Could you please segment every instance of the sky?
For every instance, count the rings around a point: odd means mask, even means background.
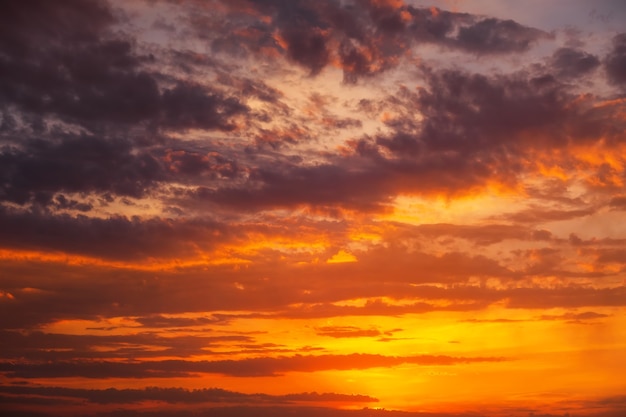
[[[271,416],[385,417],[520,416],[619,417],[626,413],[626,173],[626,3],[617,0],[441,1],[415,0],[31,0],[2,2],[0,17],[0,410],[19,417],[90,416],[108,417]]]

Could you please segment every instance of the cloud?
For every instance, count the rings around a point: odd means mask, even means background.
[[[150,219],[128,218],[124,216],[116,216],[104,219],[84,216],[58,215],[33,211],[26,212],[0,208],[0,224],[4,231],[0,242],[1,246],[25,249],[63,251],[74,254],[92,256],[97,258],[125,260],[140,259],[155,256],[183,256],[193,254],[200,244],[207,249],[213,246],[217,240],[225,243],[223,227],[218,223],[205,219],[177,220],[156,218]],[[216,234],[223,237],[216,240]]]
[[[254,347],[254,338],[248,335],[215,335],[211,336],[195,335],[184,335],[180,334],[175,337],[167,337],[148,332],[137,326],[135,334],[127,335],[75,335],[48,333],[37,331],[22,333],[16,331],[2,330],[0,335],[11,342],[6,343],[3,354],[4,358],[14,360],[21,360],[25,359],[45,361],[49,360],[60,361],[65,361],[78,358],[99,360],[132,357],[138,358],[161,357],[165,355],[173,357],[189,357],[196,355],[210,353],[211,349],[220,348],[227,348],[240,349],[245,345]],[[277,346],[266,347],[268,351]]]
[[[379,207],[380,200],[384,201],[390,198],[391,191],[384,187],[389,181],[389,174],[381,177],[375,172],[369,172],[333,164],[325,164],[312,167],[302,166],[285,166],[261,167],[252,174],[260,186],[255,188],[243,187],[225,187],[215,190],[200,187],[190,196],[196,198],[239,209],[262,209],[295,206],[305,204],[315,206],[327,206],[339,203],[348,207],[371,210]]]
[[[377,341],[387,341],[396,340],[398,339],[390,337],[395,333],[404,330],[402,329],[395,329],[386,331],[382,331],[376,328],[363,329],[355,326],[324,326],[315,328],[316,334],[322,336],[326,336],[334,338],[349,338],[372,337],[378,337]]]
[[[522,288],[511,290],[509,293],[511,297],[508,304],[509,308],[525,308],[532,309],[554,307],[573,308],[599,306],[621,306],[625,305],[624,296],[626,293],[626,287],[622,287],[595,289],[591,289],[580,287],[559,288],[553,291],[534,288]]]
[[[460,28],[456,40],[458,46],[469,51],[479,53],[509,53],[526,51],[530,48],[531,44],[539,40],[549,38],[548,34],[540,30],[526,27],[512,20],[500,20],[492,18],[488,18],[480,21],[472,25]]]
[[[229,120],[233,115],[246,113],[247,108],[234,97],[228,97],[207,87],[179,82],[171,88],[160,88],[158,81],[164,75],[142,68],[155,60],[154,55],[138,55],[130,40],[123,38],[113,38],[110,29],[116,22],[107,2],[95,1],[85,3],[71,1],[56,5],[38,4],[31,7],[12,6],[4,18],[11,21],[4,27],[4,38],[13,42],[4,46],[2,81],[0,83],[0,101],[38,116],[53,115],[72,123],[80,123],[93,131],[103,123],[122,124],[147,122],[168,128],[195,128],[229,130],[235,128]]]
[[[626,33],[622,33],[614,36],[612,40],[612,49],[609,54],[605,57],[604,64],[609,81],[614,84],[621,85],[626,83],[626,59]]]
[[[237,360],[199,361],[167,360],[146,362],[126,362],[74,361],[50,363],[18,363],[4,362],[0,363],[0,371],[13,378],[58,378],[71,376],[87,378],[148,378],[181,377],[199,373],[208,373],[239,377],[277,376],[289,372],[310,372],[330,370],[348,370],[398,366],[404,364],[423,366],[448,366],[457,364],[506,361],[501,357],[458,357],[442,355],[423,355],[400,357],[356,353],[347,355],[337,355],[264,357],[250,358]]]
[[[529,228],[462,227],[445,225],[407,227],[366,251],[356,251],[358,262],[330,264],[312,261],[319,253],[294,254],[291,264],[282,260],[287,252],[266,249],[253,253],[228,249],[229,260],[240,257],[244,264],[188,264],[168,256],[184,256],[186,252],[176,252],[186,237],[197,246],[202,241],[208,251],[230,240],[229,234],[212,242],[218,229],[186,220],[133,224],[123,220],[119,228],[115,222],[98,221],[93,225],[85,219],[86,227],[73,229],[73,223],[61,224],[52,229],[36,222],[32,224],[42,230],[58,230],[51,235],[63,236],[56,247],[109,258],[110,265],[98,259],[67,261],[64,254],[59,260],[3,260],[2,272],[5,277],[2,290],[11,295],[0,303],[3,328],[21,328],[68,318],[96,319],[100,317],[139,316],[138,323],[148,326],[182,327],[225,322],[238,318],[236,312],[255,317],[313,318],[318,317],[419,314],[434,311],[475,311],[499,301],[510,301],[512,305],[534,303],[534,296],[543,300],[541,307],[618,305],[620,287],[601,290],[576,285],[569,288],[494,289],[467,285],[472,281],[494,279],[506,286],[520,280],[557,276],[568,278],[592,277],[599,279],[617,274],[602,269],[603,263],[620,261],[620,241],[590,240],[578,256],[594,265],[594,270],[581,269],[566,261],[571,254],[563,239],[539,240],[540,248],[513,252],[497,260],[491,256],[456,250],[452,246],[438,255],[417,249],[416,242],[429,242],[438,236],[466,239],[483,247],[499,242],[502,237],[534,243]],[[17,231],[29,231],[25,218],[24,222],[7,222],[7,231],[15,230],[11,245],[25,244]],[[177,314],[186,312],[204,313],[205,319],[162,318],[164,314]],[[161,264],[131,264],[136,260],[143,260],[145,256],[159,256]],[[364,306],[338,305],[342,300],[369,299]],[[100,227],[104,231],[101,239],[89,239]],[[401,306],[389,301],[381,301],[380,297],[404,300]],[[275,232],[258,235],[271,242]],[[169,248],[157,242],[168,235]],[[331,246],[323,259],[328,259],[335,251]],[[272,280],[258,280],[265,276],[271,276]],[[90,280],[79,279],[86,274],[90,276]]]
[[[68,135],[57,141],[24,140],[19,147],[6,147],[0,150],[1,174],[6,180],[1,189],[3,199],[23,205],[27,203],[37,202],[44,206],[50,204],[54,194],[59,192],[80,193],[94,192],[103,194],[110,193],[117,195],[133,197],[141,197],[160,180],[165,178],[160,162],[153,156],[144,151],[135,152],[132,142],[122,139],[107,139],[90,135]]]
[[[552,236],[550,232],[545,230],[534,230],[518,225],[499,224],[479,225],[467,225],[445,224],[441,223],[439,224],[423,224],[415,227],[413,231],[431,238],[446,236],[457,237],[469,240],[479,245],[490,245],[501,242],[508,239],[521,240],[549,240]]]
[[[212,324],[222,321],[220,319],[213,317],[169,317],[158,314],[147,316],[134,319],[143,326],[150,328],[164,328],[177,327],[200,326]]]
[[[552,126],[562,126],[570,120],[570,114],[565,108],[568,102],[566,93],[556,86],[534,87],[532,77],[522,76],[489,77],[479,74],[470,74],[460,71],[437,71],[429,76],[429,89],[421,91],[417,98],[425,117],[421,138],[429,149],[436,151],[445,149],[458,152],[466,152],[471,155],[491,150],[491,158],[503,158],[508,156],[501,151],[516,149],[521,143],[513,139],[523,140],[522,132],[547,128],[550,133],[554,132],[553,144],[558,145],[559,136]]]
[[[142,54],[132,36],[112,30],[123,23],[123,19],[103,1],[78,2],[70,1],[54,5],[38,2],[27,7],[12,5],[3,16],[2,71],[0,85],[0,104],[2,108],[0,155],[0,199],[25,206],[34,205],[52,209],[88,212],[95,208],[94,201],[82,201],[92,193],[106,199],[121,197],[143,198],[159,184],[172,181],[173,174],[164,163],[163,156],[168,150],[162,130],[182,132],[191,129],[231,131],[238,126],[234,119],[247,116],[250,110],[244,102],[246,98],[231,95],[211,85],[179,79],[165,70],[165,63],[170,57],[161,48],[152,50],[164,61],[157,63],[154,54]],[[207,158],[203,167],[193,170],[191,158],[195,150],[183,146],[187,158],[177,161],[186,178],[199,174],[198,169],[213,170],[215,159]],[[271,99],[272,89],[262,89],[263,83],[249,82],[244,95]],[[219,176],[227,172],[221,166]]]
[[[610,315],[589,311],[577,313],[572,312],[558,315],[549,315],[545,314],[540,316],[526,319],[510,319],[506,318],[486,319],[469,319],[463,320],[463,322],[476,323],[517,323],[533,321],[550,321],[561,320],[569,323],[576,324],[583,323],[588,324],[589,320],[593,320],[610,317]]]
[[[302,1],[292,1],[288,5],[278,2],[247,2],[244,7],[238,3],[223,3],[235,18],[221,25],[221,36],[212,39],[212,48],[217,51],[236,54],[250,52],[269,55],[282,54],[292,61],[307,69],[311,75],[318,75],[323,68],[331,64],[337,64],[344,70],[344,81],[352,83],[363,77],[379,74],[397,66],[411,48],[426,42],[471,53],[489,54],[518,53],[528,50],[533,43],[551,37],[546,32],[521,25],[511,20],[485,19],[465,13],[458,13],[432,8],[421,8],[403,4],[394,4],[377,1],[359,1],[355,3],[325,2],[313,5]],[[203,38],[211,36],[205,27],[215,25],[209,17],[193,16],[192,20],[199,36]]]
[[[553,55],[551,64],[559,78],[576,78],[588,74],[600,65],[600,60],[595,56],[586,52],[570,48],[559,48]]]
[[[369,329],[361,329],[357,327],[351,326],[324,326],[322,327],[316,328],[316,334],[323,336],[327,336],[335,338],[369,337],[381,336],[383,334],[378,330],[373,328]]]
[[[1,386],[0,392],[13,395],[19,395],[27,403],[34,396],[41,398],[49,398],[52,403],[56,399],[82,399],[94,404],[123,404],[136,403],[148,401],[173,404],[181,403],[186,405],[202,403],[261,404],[290,404],[303,402],[308,403],[314,402],[325,403],[337,402],[342,403],[367,403],[378,402],[378,399],[364,395],[353,395],[333,393],[320,393],[314,392],[279,395],[257,394],[247,394],[216,388],[194,389],[149,387],[142,389],[92,389],[70,388],[47,386]]]
[[[500,218],[504,218],[523,223],[538,224],[547,222],[568,220],[588,216],[594,214],[597,210],[594,208],[564,209],[560,210],[549,210],[537,208],[531,208],[533,209],[523,210],[516,213],[506,214],[501,215]]]
[[[163,140],[154,130],[183,132],[192,128],[230,132],[246,126],[257,131],[258,144],[296,143],[303,130],[281,136],[284,129],[267,129],[253,123],[271,118],[270,112],[252,110],[245,98],[255,97],[279,109],[280,92],[260,82],[230,74],[216,62],[196,61],[216,71],[218,83],[201,83],[177,78],[177,73],[158,72],[152,58],[142,55],[130,40],[110,37],[107,27],[116,23],[111,16],[80,42],[72,38],[51,48],[50,62],[36,67],[39,72],[46,68],[68,74],[52,87],[38,85],[33,79],[47,79],[40,74],[25,80],[16,69],[14,82],[7,77],[7,100],[27,114],[45,116],[48,125],[57,117],[86,128],[89,133],[80,134],[54,131],[49,125],[41,140],[32,130],[25,135],[31,139],[2,149],[4,197],[19,204],[41,204],[65,210],[88,211],[95,205],[55,193],[92,193],[144,198],[164,184],[201,182],[187,194],[191,200],[253,210],[304,205],[323,207],[339,204],[363,210],[381,210],[398,193],[461,192],[491,181],[495,172],[507,184],[515,182],[523,166],[517,155],[523,158],[525,141],[539,130],[550,129],[555,147],[561,147],[566,132],[608,133],[612,126],[596,114],[577,114],[562,86],[557,83],[539,86],[529,75],[489,77],[457,71],[426,71],[427,86],[402,104],[420,108],[425,118],[418,124],[412,115],[398,118],[394,133],[358,138],[353,155],[325,159],[313,166],[302,164],[302,160],[285,163],[262,159],[248,151],[246,156],[229,157],[221,151],[233,152],[229,145],[210,143],[203,152],[189,144],[155,146],[154,141]],[[350,9],[331,2],[318,7],[295,2],[291,7],[272,2],[247,4],[255,11],[232,9],[248,17],[230,22],[235,25],[268,15],[285,43],[285,53],[315,74],[330,61],[331,46],[341,45],[344,70],[355,77],[385,70],[409,47],[416,18],[431,22],[450,21],[444,27],[461,27],[459,34],[474,40],[467,44],[496,52],[507,42],[526,44],[534,31],[512,22],[490,19],[477,21],[470,15],[374,3]],[[331,117],[324,119],[336,129],[363,126],[359,119]],[[35,49],[27,60],[18,54],[8,57],[14,64],[29,65],[45,58]],[[126,138],[122,133],[127,125],[143,126],[145,133]],[[10,93],[22,83],[21,91],[34,91],[32,100]],[[358,57],[389,62],[362,66]],[[393,39],[392,47],[381,48],[379,37]],[[164,52],[156,51],[159,59],[174,60]],[[467,34],[486,33],[484,42]],[[194,202],[177,199],[180,206],[194,206]],[[290,31],[307,32],[307,36],[290,36]],[[273,36],[267,22],[258,26]],[[430,31],[444,37],[452,30]],[[309,44],[295,47],[288,46],[297,41]],[[97,127],[106,122],[111,129],[103,130]],[[19,36],[31,36],[14,27]],[[53,202],[64,198],[75,203]],[[45,7],[40,13],[55,13]]]
[[[577,323],[582,322],[588,320],[592,320],[604,318],[609,317],[609,315],[590,311],[578,313],[568,313],[560,315],[541,315],[540,318],[542,320],[565,320],[569,322]]]
[[[577,101],[564,85],[557,82],[542,84],[530,73],[490,76],[457,70],[437,70],[425,68],[426,85],[416,91],[400,90],[386,101],[404,109],[419,108],[423,119],[417,120],[413,113],[400,114],[389,123],[390,132],[361,137],[350,142],[347,152],[308,166],[298,161],[258,166],[251,170],[249,182],[221,188],[198,187],[190,196],[201,200],[242,209],[264,209],[306,205],[321,207],[339,204],[349,208],[363,210],[381,210],[396,194],[461,194],[494,181],[513,188],[525,173],[540,169],[532,160],[537,153],[559,152],[573,142],[582,146],[597,143],[599,137],[617,138],[620,127],[614,116],[615,108],[594,108],[585,99]],[[575,160],[576,156],[564,153],[564,161]]]
[[[179,83],[173,88],[165,90],[162,95],[162,117],[160,121],[164,127],[178,129],[208,129],[231,130],[236,127],[230,120],[234,115],[246,113],[247,107],[234,97],[227,97],[200,85],[193,85],[186,83]]]
[[[273,404],[361,405],[374,397],[326,392],[337,372],[374,369],[381,377],[395,378],[399,369],[424,367],[424,408],[445,375],[429,375],[430,367],[495,367],[519,394],[519,375],[498,352],[523,353],[525,348],[514,340],[495,340],[491,353],[459,334],[423,343],[428,352],[451,348],[447,340],[463,340],[463,354],[388,356],[370,352],[422,343],[409,326],[426,319],[435,333],[448,320],[453,332],[471,331],[485,313],[530,332],[542,327],[579,334],[613,355],[613,345],[589,332],[619,326],[626,297],[623,279],[626,257],[621,219],[624,207],[624,34],[614,35],[606,25],[583,41],[584,28],[553,32],[554,16],[536,21],[534,8],[516,21],[505,19],[504,10],[457,4],[476,13],[422,7],[399,0],[268,0],[109,2],[103,0],[50,2],[36,1],[7,5],[0,18],[0,281],[1,398],[17,413],[84,414],[86,404],[93,415],[203,413],[212,404],[250,404],[250,408],[218,409],[222,414],[369,414],[373,410],[275,409]],[[278,395],[251,394],[263,378],[273,378],[273,393],[296,378],[314,392]],[[597,390],[613,389],[603,370],[580,362],[580,374],[567,381],[604,381]],[[47,378],[78,386],[109,386],[103,378],[124,379],[114,390],[38,386]],[[583,396],[586,386],[548,379],[550,391]],[[237,385],[246,393],[215,389],[186,389],[211,379]],[[560,346],[541,346],[527,369],[544,369],[543,354]],[[471,385],[473,402],[486,393]],[[141,382],[156,388],[120,388]],[[372,395],[387,388],[372,381]]]
[[[599,249],[595,251],[597,255],[597,262],[602,263],[617,263],[626,264],[626,250],[622,249]]]
[[[78,1],[69,1],[58,4],[51,4],[45,1],[38,1],[28,6],[18,3],[8,6],[2,16],[2,39],[1,44],[4,49],[14,52],[35,50],[41,46],[36,43],[30,43],[32,39],[43,37],[64,41],[88,41],[97,37],[99,33],[112,24],[114,20],[113,13],[105,2],[99,1],[84,2]]]
[[[616,196],[611,199],[609,203],[610,207],[617,210],[626,210],[626,196]]]
[[[141,410],[107,411],[99,412],[94,416],[101,417],[118,417],[122,416],[143,417],[187,417],[191,416],[204,417],[216,416],[223,417],[243,417],[253,415],[261,417],[270,417],[278,415],[296,415],[304,417],[369,417],[376,416],[399,417],[423,417],[425,413],[364,407],[360,409],[341,409],[324,407],[290,406],[265,406],[243,405],[241,406],[213,407],[191,411],[185,410],[169,410],[149,411]],[[64,415],[48,408],[39,412],[24,412],[16,410],[13,414],[18,417],[60,417]],[[468,413],[430,412],[425,414],[430,417],[461,417]],[[614,412],[603,412],[592,414],[586,414],[585,417],[621,417],[621,409]],[[562,417],[563,414],[541,413],[540,417]],[[522,415],[528,415],[528,408],[523,408]]]
[[[323,67],[325,67],[329,59],[329,52],[326,45],[327,41],[323,33],[318,29],[310,29],[293,27],[282,32],[282,38],[287,44],[287,54],[289,58],[307,68],[310,69],[312,75],[319,73]]]

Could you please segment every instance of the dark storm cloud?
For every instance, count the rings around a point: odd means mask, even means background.
[[[312,75],[318,74],[326,65],[339,63],[344,72],[344,81],[355,82],[361,77],[375,75],[396,66],[409,49],[422,43],[432,43],[442,47],[480,54],[518,53],[528,50],[533,43],[550,37],[546,32],[521,25],[511,20],[485,19],[464,13],[459,13],[374,1],[359,1],[343,4],[337,1],[329,1],[312,3],[303,1],[280,2],[276,1],[252,1],[248,2],[225,2],[231,13],[229,21],[221,24],[221,34],[211,42],[213,49],[238,54],[243,52],[242,45],[249,51],[256,53],[281,53],[294,62],[309,70]],[[201,38],[211,37],[208,28],[215,30],[215,20],[195,15],[190,18]],[[194,8],[194,13],[198,13],[200,9]]]
[[[104,35],[114,22],[113,14],[105,2],[64,1],[56,2],[14,3],[2,17],[8,21],[3,25],[5,42],[1,43],[2,55],[0,97],[4,105],[15,105],[26,112],[53,113],[66,118],[93,121],[134,122],[149,116],[154,112],[158,94],[157,84],[147,73],[137,70],[140,58],[133,56],[130,42],[122,39],[103,39]]]
[[[239,55],[249,52],[265,54],[282,53],[292,61],[309,70],[312,75],[318,74],[329,62],[330,54],[328,44],[329,40],[328,23],[321,14],[323,9],[333,9],[338,6],[333,3],[311,3],[300,1],[285,2],[273,1],[252,1],[248,2],[224,2],[225,7],[230,10],[228,21],[219,22],[218,29],[211,15],[202,15],[202,8],[192,8],[191,24],[195,27],[198,35],[202,38],[213,38],[211,45],[213,51]],[[268,23],[264,16],[269,16],[272,22]],[[206,28],[213,27],[212,31]]]
[[[382,156],[377,148],[364,141],[354,149],[359,153],[335,159],[331,162],[311,166],[291,164],[274,164],[252,169],[249,183],[238,186],[225,186],[218,188],[199,187],[188,194],[190,198],[202,201],[208,201],[240,210],[253,210],[306,205],[314,207],[330,207],[335,205],[366,211],[381,210],[398,192],[406,192],[454,194],[481,184],[494,177],[492,169],[500,168],[503,175],[514,175],[512,163],[508,158],[499,159],[495,156],[484,159],[465,157],[460,153],[444,152],[431,154],[429,158],[413,158],[405,152],[398,151],[397,156],[389,159]]]
[[[417,41],[418,47],[420,42],[427,42],[467,52],[482,54],[494,54],[519,53],[528,50],[533,43],[552,37],[547,33],[537,29],[524,26],[514,21],[491,18],[486,19],[466,13],[451,12],[434,8],[418,8],[408,5],[397,7],[381,2],[368,2],[369,15],[378,31],[386,34],[401,35],[404,41],[408,42]]]
[[[134,40],[115,36],[112,27],[116,20],[106,2],[63,1],[54,3],[40,2],[25,4],[13,3],[2,17],[8,22],[3,27],[3,41],[0,45],[0,102],[6,106],[13,106],[22,111],[39,115],[55,115],[67,121],[80,124],[90,129],[98,128],[103,123],[121,124],[146,122],[169,128],[233,129],[228,119],[235,114],[245,113],[246,107],[233,97],[228,97],[207,87],[179,82],[172,88],[166,89],[161,93],[156,79],[161,75],[142,68],[144,64],[154,63],[155,57],[139,55],[135,52]]]
[[[112,201],[115,196],[142,198],[159,184],[176,176],[179,181],[209,171],[219,163],[215,176],[228,176],[224,164],[215,157],[192,161],[193,150],[175,160],[176,167],[165,164],[163,157],[168,151],[157,146],[165,140],[159,129],[182,131],[193,129],[232,131],[236,126],[232,118],[247,114],[249,109],[240,99],[215,87],[177,79],[147,68],[155,62],[154,56],[139,55],[136,41],[117,29],[119,10],[112,10],[105,1],[66,1],[53,3],[36,1],[28,3],[13,3],[3,10],[0,49],[0,106],[2,110],[2,124],[0,131],[0,201],[55,210],[91,211],[98,202],[86,199],[91,193]],[[246,95],[271,98],[271,90],[261,90],[262,83],[250,83]],[[63,193],[78,193],[79,199]]]
[[[605,57],[604,64],[609,81],[613,83],[613,84],[622,85],[626,83],[626,32],[615,36],[612,41],[612,49],[609,54]]]
[[[540,30],[523,26],[512,20],[501,20],[493,18],[488,18],[465,27],[461,27],[455,40],[459,48],[472,52],[483,54],[523,52],[530,48],[531,44],[539,40],[549,38],[548,34]]]
[[[93,218],[84,216],[56,215],[44,212],[32,211],[19,211],[0,207],[0,227],[3,231],[0,240],[0,246],[24,249],[49,251],[53,250],[108,259],[135,260],[153,256],[177,255],[184,256],[192,253],[198,244],[208,249],[216,243],[216,234],[223,237],[219,239],[223,244],[225,231],[222,225],[205,219],[187,220],[177,220],[153,218],[147,220],[122,216],[115,216],[107,218]]]
[[[286,207],[297,205],[326,206],[337,204],[363,210],[378,210],[398,193],[455,194],[494,180],[509,185],[515,185],[525,170],[534,169],[537,152],[566,149],[573,143],[583,145],[596,143],[603,137],[611,143],[618,141],[625,124],[616,115],[619,109],[611,106],[595,107],[568,92],[566,85],[556,82],[539,82],[533,74],[524,72],[508,75],[489,76],[456,70],[437,71],[425,69],[427,85],[418,91],[401,90],[387,101],[403,109],[419,108],[424,117],[420,122],[408,111],[390,122],[391,133],[370,137],[364,136],[349,143],[352,153],[312,165],[303,165],[301,161],[267,165],[261,164],[251,170],[248,184],[215,188],[200,187],[189,196],[243,209]]]
[[[208,373],[239,377],[252,377],[277,376],[290,372],[312,372],[330,370],[368,369],[378,367],[390,367],[408,364],[423,366],[448,366],[458,364],[506,361],[501,357],[460,357],[441,355],[422,355],[401,357],[356,353],[347,355],[323,355],[315,356],[303,355],[272,357],[261,357],[237,360],[203,361],[191,361],[173,360],[123,363],[119,362],[75,361],[48,363],[30,363],[0,362],[0,371],[11,377],[34,378],[44,377],[53,378],[76,376],[88,378],[139,378],[188,376],[198,373]]]
[[[373,146],[369,154],[375,161],[348,160],[314,167],[292,166],[278,173],[275,166],[253,170],[253,178],[260,187],[246,188],[221,187],[199,188],[197,195],[228,206],[273,207],[297,204],[330,205],[346,197],[346,206],[370,209],[386,203],[395,192],[416,188],[419,184],[426,189],[461,189],[484,181],[495,170],[514,177],[515,162],[507,152],[484,154],[516,132],[564,125],[566,100],[556,87],[534,88],[531,81],[506,78],[495,79],[455,72],[431,75],[429,91],[422,91],[414,103],[424,109],[427,117],[417,132],[401,132],[377,139],[377,146],[383,146],[397,154],[435,152],[430,158],[420,161],[382,159]],[[55,61],[36,66],[38,72],[50,68],[60,72],[52,89],[34,82],[41,77],[7,79],[5,92],[9,102],[42,114],[53,113],[93,127],[97,111],[99,120],[114,123],[138,123],[143,121],[178,130],[191,128],[231,130],[237,127],[232,118],[249,112],[242,100],[209,87],[181,81],[159,91],[153,75],[141,67],[146,58],[135,54],[133,44],[127,40],[103,38],[106,27],[113,22],[110,18],[79,43],[73,37],[63,46],[55,46],[45,57]],[[17,203],[52,201],[54,192],[107,192],[124,196],[141,197],[158,182],[167,178],[154,153],[136,150],[132,142],[97,137],[77,137],[51,143],[4,149],[4,198]],[[467,26],[472,16],[403,7],[399,9],[382,5],[351,6],[354,16],[334,2],[314,6],[296,2],[292,3],[252,3],[260,13],[270,15],[288,44],[286,54],[315,73],[328,61],[326,32],[336,30],[346,39],[358,41],[344,58],[353,60],[362,48],[374,48],[376,36],[395,38],[409,29],[411,19],[456,22],[443,27],[451,27],[462,22],[466,31],[458,34],[479,33],[471,45],[483,44],[497,52],[500,45],[536,34],[510,21],[486,20]],[[198,174],[202,167],[202,156],[183,151],[177,173]],[[276,102],[278,94],[257,83],[249,84],[243,93]],[[43,51],[33,50],[27,59],[9,54],[11,64],[30,65],[41,58]],[[86,211],[88,206],[57,201],[57,206]],[[428,29],[432,36],[447,36],[449,30]],[[354,61],[353,72],[369,72]],[[457,150],[459,155],[436,154],[449,149]],[[461,158],[461,153],[480,154],[478,158]],[[390,53],[387,49],[367,56],[381,56]],[[399,52],[408,47],[399,40]],[[599,130],[598,122],[587,129]],[[23,38],[27,32],[14,28]],[[102,160],[95,156],[104,149]]]
[[[326,45],[327,40],[323,33],[319,30],[294,27],[283,31],[282,35],[287,44],[287,56],[297,63],[305,67],[310,69],[312,75],[319,73],[322,68],[326,66],[329,59],[329,52]]]
[[[236,97],[226,97],[219,93],[208,91],[204,87],[187,83],[179,83],[176,87],[164,91],[161,98],[162,102],[162,117],[161,122],[163,126],[175,129],[210,129],[231,130],[236,126],[230,122],[232,116],[245,113],[248,109]]]
[[[104,1],[92,1],[70,0],[52,3],[44,0],[34,0],[26,4],[22,2],[13,2],[3,7],[0,43],[4,49],[16,54],[23,54],[31,50],[42,48],[40,44],[32,41],[47,38],[62,41],[88,41],[97,38],[99,33],[109,26],[114,20],[112,12]]]
[[[560,48],[552,55],[551,66],[555,70],[558,77],[570,78],[574,78],[588,74],[600,65],[600,60],[595,56],[580,50],[569,48]]]
[[[55,115],[66,121],[80,124],[92,130],[104,123],[124,124],[145,122],[153,126],[178,129],[188,129],[192,128],[207,129],[232,130],[231,116],[245,114],[247,109],[237,98],[227,96],[208,87],[181,82],[172,88],[160,92],[155,75],[139,69],[139,60],[134,57],[129,42],[113,40],[86,46],[82,49],[69,49],[59,52],[59,56],[45,57],[36,56],[23,63],[7,60],[2,79],[5,84],[0,86],[0,97],[7,106],[15,106],[22,111],[45,115]]]
[[[498,147],[512,148],[519,145],[519,135],[525,132],[544,131],[557,133],[555,127],[566,128],[572,113],[565,108],[569,103],[568,94],[556,85],[539,86],[535,84],[534,80],[526,74],[490,77],[480,74],[472,74],[461,71],[452,70],[434,72],[428,75],[429,87],[419,92],[417,103],[422,107],[425,118],[420,137],[423,143],[432,151],[447,150],[472,154],[492,150],[496,158]],[[556,146],[562,135],[556,134],[553,140]]]
[[[260,185],[259,187],[225,187],[215,190],[204,188],[200,188],[190,196],[203,200],[213,201],[217,203],[242,209],[256,209],[307,204],[314,206],[328,206],[338,203],[350,207],[365,209],[372,209],[377,207],[380,199],[385,200],[390,199],[389,192],[386,188],[389,178],[384,176],[380,176],[376,171],[354,170],[334,164],[325,164],[311,167],[293,165],[282,167],[276,165],[272,167],[263,167],[253,172],[252,179]]]
[[[30,137],[28,133],[19,142],[0,146],[0,199],[27,207],[31,206],[38,209],[90,211],[95,206],[106,206],[121,197],[136,198],[149,197],[161,187],[172,182],[179,184],[199,182],[204,183],[219,180],[236,178],[241,172],[241,168],[234,156],[221,154],[219,145],[198,147],[177,143],[170,140],[159,146],[145,147],[132,140],[120,135],[106,137],[98,134],[77,134],[57,132],[48,138]],[[204,112],[201,117],[211,118],[211,112]],[[184,119],[193,118],[193,113],[185,113]]]
[[[438,70],[423,68],[427,84],[416,92],[399,89],[395,96],[388,99],[398,101],[406,108],[417,107],[425,118],[421,123],[407,121],[396,125],[408,131],[399,131],[395,136],[379,139],[381,144],[398,153],[409,152],[417,155],[425,151],[433,152],[447,150],[474,154],[482,152],[492,153],[494,158],[507,156],[501,151],[543,150],[568,147],[572,143],[581,144],[597,142],[602,135],[616,141],[624,126],[618,115],[620,106],[591,107],[590,102],[583,100],[569,90],[568,86],[551,77],[545,77],[529,71],[523,71],[506,74],[487,75],[457,70]],[[410,116],[402,114],[401,120]],[[411,136],[411,130],[418,130]]]
[[[50,204],[55,193],[59,192],[82,193],[109,193],[122,196],[141,197],[160,180],[165,179],[165,174],[159,160],[146,151],[135,151],[131,142],[123,139],[105,139],[96,135],[78,135],[66,134],[55,140],[31,139],[15,146],[6,146],[0,149],[0,177],[2,181],[0,188],[0,199],[19,204],[38,203],[44,206]],[[63,197],[57,197],[57,204],[63,205]]]
[[[220,204],[252,209],[298,205],[328,206],[338,202],[353,208],[378,209],[397,192],[417,189],[454,191],[480,184],[497,171],[510,181],[516,176],[516,162],[507,149],[495,149],[513,133],[553,126],[556,133],[565,122],[565,99],[557,87],[535,88],[530,81],[503,77],[496,79],[456,72],[430,74],[429,85],[411,104],[424,109],[426,120],[417,126],[415,121],[399,124],[396,134],[377,138],[375,146],[365,139],[361,144],[361,155],[312,167],[269,165],[250,169],[252,182],[245,186],[231,185],[199,188],[194,195]],[[103,38],[104,27],[86,37],[87,44],[56,46],[48,53],[53,55],[58,47],[69,49],[50,58],[50,65],[35,65],[38,69],[55,68],[64,75],[51,91],[29,78],[16,83],[7,78],[6,98],[12,103],[41,114],[52,113],[94,129],[96,108],[100,123],[148,123],[178,131],[191,128],[229,130],[236,129],[235,117],[248,114],[249,110],[241,99],[207,86],[174,81],[172,85],[159,89],[153,74],[143,68],[147,58],[137,55],[131,41]],[[49,143],[28,142],[22,147],[4,149],[4,198],[20,204],[38,202],[49,203],[56,198],[56,207],[87,211],[90,203],[64,203],[52,194],[60,192],[97,192],[141,198],[159,182],[170,180],[156,151],[138,150],[134,141],[115,140],[105,136],[82,136]],[[383,59],[403,53],[408,44],[397,36],[409,30],[411,19],[456,22],[445,27],[472,22],[472,16],[404,7],[399,9],[379,5],[351,6],[352,14],[333,2],[320,4],[251,3],[261,15],[269,15],[287,44],[286,54],[315,73],[328,61],[326,32],[338,31],[347,59],[357,59],[358,53]],[[497,32],[510,41],[526,36],[521,26],[508,21],[487,20],[477,23],[488,39],[485,49],[499,47]],[[183,150],[172,155],[178,159],[169,171],[195,176],[208,168],[203,155]],[[225,85],[242,89],[243,93],[276,103],[279,95],[256,82],[243,87],[239,81],[225,75]],[[391,160],[383,158],[377,149],[381,145],[399,156],[432,154],[429,158],[412,159],[404,157]],[[40,59],[41,51],[33,51],[28,60],[14,55],[11,62],[27,65]],[[380,36],[397,39],[398,51],[389,46],[379,51]],[[348,71],[370,73],[356,60]],[[432,36],[447,36],[448,30],[438,30],[436,25],[429,30]],[[230,165],[230,171],[220,171],[220,177],[231,178],[238,167]],[[22,102],[28,91],[37,92],[36,97]],[[417,127],[418,132],[400,131],[401,126]],[[599,122],[586,129],[600,130]],[[14,88],[27,92],[18,96]]]

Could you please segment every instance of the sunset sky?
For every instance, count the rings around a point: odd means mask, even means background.
[[[82,416],[118,417],[259,416],[565,416],[622,417],[626,415],[626,4],[621,0],[206,0],[7,0],[0,4],[0,414],[25,417]]]

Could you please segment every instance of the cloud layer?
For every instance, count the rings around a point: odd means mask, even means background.
[[[624,411],[624,383],[608,376],[626,368],[621,353],[626,346],[624,307],[626,303],[626,142],[626,34],[618,24],[625,11],[612,2],[544,6],[556,14],[526,9],[517,16],[491,1],[476,5],[414,0],[234,1],[62,1],[11,2],[0,15],[0,402],[16,415],[81,415],[91,406],[95,415],[180,415],[218,406],[223,416],[280,412],[302,415],[372,414],[338,409],[377,403],[383,408],[427,411],[447,417],[459,413],[617,416]]]

